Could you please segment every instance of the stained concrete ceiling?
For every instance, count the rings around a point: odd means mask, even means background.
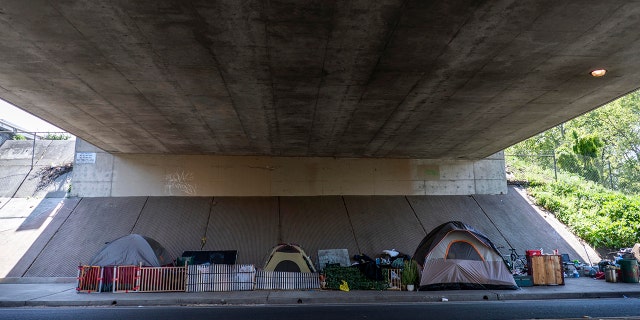
[[[111,153],[136,153],[421,158],[440,159],[480,159],[594,108],[640,87],[640,2],[631,0],[533,0],[349,1],[271,0],[257,1],[114,0],[94,1],[0,0],[0,97]],[[588,75],[593,68],[607,68],[607,75],[597,79]]]

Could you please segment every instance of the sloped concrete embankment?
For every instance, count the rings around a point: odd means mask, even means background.
[[[38,140],[34,141],[24,140],[7,140],[0,147],[0,198],[16,198],[35,197],[42,198],[46,197],[55,198],[65,197],[69,187],[71,166],[75,150],[75,140]]]

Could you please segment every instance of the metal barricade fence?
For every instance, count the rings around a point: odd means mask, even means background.
[[[128,292],[137,291],[137,282],[139,270],[140,267],[136,266],[114,266],[112,275],[113,287],[113,292]],[[111,268],[110,266],[105,268]]]
[[[92,292],[111,292],[115,293],[130,292],[164,292],[185,291],[186,283],[186,267],[147,267],[129,265],[125,266],[109,266],[105,267],[97,266],[79,266],[76,291],[89,293]]]
[[[258,271],[256,275],[256,289],[261,290],[284,290],[307,289],[320,289],[320,284],[319,273],[286,272],[274,271]]]
[[[213,264],[209,265],[188,265],[186,292],[211,292],[234,291],[247,291],[254,290],[256,270],[253,265],[237,265]]]
[[[92,292],[100,292],[102,284],[103,274],[103,269],[98,266],[79,266],[78,269],[77,284],[76,291],[89,293]]]
[[[76,290],[80,292],[175,292],[180,291],[195,292],[248,291],[256,289],[267,290],[320,289],[320,282],[319,273],[257,271],[253,265],[234,265],[214,264],[212,265],[191,265],[176,267],[111,266],[107,267],[93,266],[80,266],[78,270],[78,282]]]
[[[141,267],[138,269],[139,277],[138,276],[139,281],[135,291],[142,292],[170,292],[185,291],[186,283],[186,274],[187,266],[181,266],[179,267]]]

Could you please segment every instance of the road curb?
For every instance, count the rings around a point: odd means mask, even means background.
[[[627,283],[610,283],[588,279],[574,280],[565,286],[541,286],[527,287],[516,290],[461,290],[409,292],[405,291],[381,291],[355,290],[348,292],[336,290],[267,290],[219,292],[118,293],[79,293],[75,291],[75,278],[2,278],[0,282],[0,307],[6,308],[19,307],[28,307],[137,306],[226,305],[298,305],[404,303],[437,303],[483,301],[536,300],[563,299],[636,298],[640,298],[640,285]]]

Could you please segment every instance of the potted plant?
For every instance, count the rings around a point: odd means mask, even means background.
[[[414,260],[410,259],[405,261],[402,273],[402,284],[406,286],[407,291],[413,291],[414,287],[417,282],[419,274],[417,273],[419,272],[417,264]]]

